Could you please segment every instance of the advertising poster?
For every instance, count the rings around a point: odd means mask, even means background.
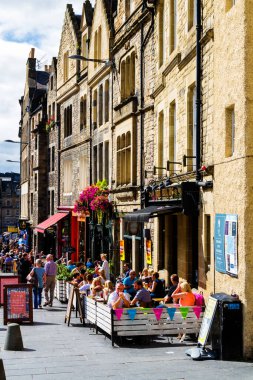
[[[233,276],[237,276],[238,275],[237,254],[237,215],[226,215],[225,228],[225,252],[226,272],[229,274]]]
[[[146,240],[146,260],[147,264],[151,265],[152,263],[152,259],[151,244],[151,240]]]
[[[206,307],[202,322],[198,339],[198,343],[202,345],[203,346],[205,346],[211,327],[212,323],[215,313],[217,306],[218,300],[211,297],[209,297],[207,306]]]
[[[227,273],[233,276],[238,276],[238,267],[237,244],[237,234],[238,216],[231,214],[216,214],[215,219],[215,235],[214,239],[215,261],[215,267],[216,271],[223,273]]]
[[[216,271],[223,273],[226,273],[225,256],[225,226],[226,214],[216,214],[215,217],[215,230],[214,241],[215,261],[215,267]]]
[[[121,261],[125,261],[125,255],[124,244],[124,240],[120,240],[120,259]]]

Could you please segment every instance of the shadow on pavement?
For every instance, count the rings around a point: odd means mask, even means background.
[[[56,323],[44,322],[35,321],[34,320],[33,325],[60,325],[60,323]]]

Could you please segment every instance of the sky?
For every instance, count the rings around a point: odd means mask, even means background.
[[[75,14],[81,15],[83,0],[72,0],[67,1],[63,0],[27,0],[23,1],[17,0],[0,0],[0,7],[1,11],[0,22],[0,129],[0,172],[19,172],[19,163],[5,162],[8,160],[19,161],[19,144],[6,143],[4,140],[11,139],[18,142],[18,132],[20,117],[20,111],[19,100],[24,92],[26,64],[31,47],[35,47],[35,56],[38,60],[42,70],[45,64],[50,64],[53,56],[57,58],[65,10],[68,3],[73,5]],[[93,5],[95,0],[92,1]]]

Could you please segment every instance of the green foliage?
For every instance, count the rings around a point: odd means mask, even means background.
[[[59,264],[57,270],[57,280],[64,280],[68,281],[72,279],[72,277],[69,270],[68,269],[65,265],[61,264]]]
[[[100,188],[102,190],[107,190],[108,186],[107,182],[104,178],[102,181],[98,181],[96,184],[96,186]]]

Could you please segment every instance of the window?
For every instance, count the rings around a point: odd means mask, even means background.
[[[210,215],[205,214],[204,218],[204,233],[205,231],[204,238],[204,246],[205,252],[204,256],[205,262],[205,270],[206,274],[210,269],[211,259],[211,219]]]
[[[130,1],[132,0],[125,0],[125,14],[126,20],[129,18],[130,14]]]
[[[88,161],[86,157],[85,156],[81,156],[79,162],[79,172],[80,186],[80,191],[84,189],[88,184],[88,179],[89,175],[88,168]]]
[[[118,136],[117,141],[117,185],[130,184],[131,182],[131,133],[127,131],[127,134],[124,134],[120,136]]]
[[[169,28],[170,32],[170,54],[175,50],[177,41],[177,32],[176,34],[177,26],[177,0],[170,0],[170,24]]]
[[[108,184],[109,184],[109,141],[108,141],[104,143],[104,177]]]
[[[93,149],[93,183],[96,183],[97,181],[97,147],[96,145]]]
[[[64,109],[64,138],[68,137],[68,136],[72,135],[72,105],[71,105]]]
[[[10,216],[10,210],[8,209],[6,209],[6,215],[9,216]]]
[[[162,110],[159,114],[158,121],[158,159],[157,166],[159,167],[163,167],[164,159],[164,114]],[[160,176],[161,175],[163,174],[163,170],[161,169],[160,168],[158,172]]]
[[[196,157],[196,118],[195,120],[196,114],[196,88],[194,84],[193,86],[192,86],[188,88],[187,101],[187,156],[190,156]],[[193,158],[189,157],[187,160],[187,170],[189,171],[193,170],[196,165],[196,158]]]
[[[169,110],[169,159],[172,163],[175,162],[176,162],[176,146],[177,142],[176,129],[176,104],[174,100],[170,105]],[[170,170],[172,170],[172,172],[176,170],[176,166],[177,165],[173,164],[170,166]]]
[[[88,58],[88,38],[87,34],[85,34],[82,39],[82,55],[87,58]],[[82,69],[85,69],[87,66],[87,61],[82,61]]]
[[[72,160],[70,159],[66,159],[64,162],[63,175],[64,173],[63,180],[63,185],[64,193],[71,193],[72,191]]]
[[[55,193],[53,189],[51,192],[51,210],[50,214],[53,215],[54,213],[54,195]]]
[[[69,51],[65,52],[64,57],[64,73],[63,71],[64,82],[66,82],[69,78],[69,52],[67,52]]]
[[[6,205],[8,208],[10,206],[10,202],[11,201],[7,200]]]
[[[225,138],[225,157],[229,157],[233,155],[235,151],[235,116],[234,105],[233,105],[225,109],[225,121],[226,125]]]
[[[226,0],[226,12],[227,12],[236,4],[237,0]]]
[[[52,74],[51,76],[50,81],[50,89],[52,92],[54,83],[54,78]]]
[[[33,193],[31,193],[30,203],[30,207],[31,215],[33,215]]]
[[[196,23],[196,0],[188,0],[188,32]]]
[[[160,1],[158,11],[158,33],[159,53],[159,67],[161,67],[163,65],[165,56],[164,48],[165,44],[165,22],[164,17],[165,19],[164,5],[164,1]]]
[[[103,157],[103,143],[100,143],[99,146],[99,161],[98,180],[101,181],[103,180],[103,166],[104,162]]]
[[[50,120],[51,116],[51,105],[49,105],[48,110],[48,117]]]
[[[125,58],[121,63],[121,100],[123,100],[135,94],[135,52],[133,52]]]
[[[99,32],[95,31],[94,36],[94,59],[98,59],[98,33]],[[95,60],[94,62],[94,68],[98,67],[97,66],[97,62]]]
[[[38,137],[36,133],[35,135],[35,150],[37,150],[38,146]]]
[[[80,103],[80,131],[82,131],[87,125],[87,99],[86,95],[82,97]]]
[[[51,170],[52,172],[55,171],[55,146],[53,146],[51,150]]]
[[[97,90],[94,90],[93,95],[93,129],[96,129],[97,127]]]
[[[52,107],[52,118],[53,116],[55,123],[57,120],[55,117],[55,102],[53,102]]]
[[[105,120],[103,121],[108,122],[109,120],[109,80],[106,80],[105,83],[104,100],[104,118]]]
[[[34,191],[37,191],[37,184],[38,186],[37,181],[37,177],[38,177],[37,173],[35,173],[34,180]]]
[[[47,213],[50,214],[50,191],[48,191],[47,194]]]
[[[102,83],[99,87],[99,125],[100,127],[103,123],[103,87]]]
[[[35,156],[31,155],[30,168],[30,174],[32,178],[33,176],[33,171],[34,161],[34,157]]]

